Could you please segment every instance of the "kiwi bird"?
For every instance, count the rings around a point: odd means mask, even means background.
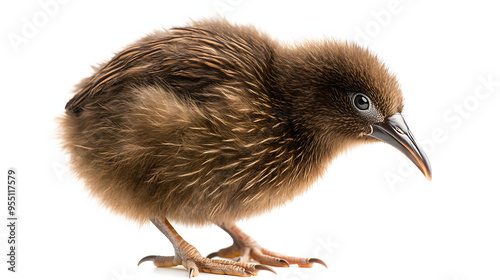
[[[186,26],[155,32],[135,42],[95,69],[95,73],[77,85],[75,96],[67,103],[62,122],[63,147],[71,156],[70,164],[79,178],[83,179],[91,194],[112,210],[142,224],[151,221],[171,242],[176,253],[172,256],[148,256],[138,262],[151,261],[158,267],[185,266],[190,277],[203,272],[244,276],[256,275],[261,270],[273,270],[268,266],[288,266],[292,264],[309,268],[315,263],[326,265],[321,259],[286,256],[263,248],[236,225],[239,220],[260,214],[282,205],[306,191],[338,154],[358,144],[383,141],[399,149],[431,180],[431,169],[427,157],[412,135],[402,115],[403,97],[396,78],[377,57],[356,44],[329,40],[284,46],[252,26],[233,25],[224,20],[202,20]],[[234,239],[233,245],[204,257],[177,233],[170,222],[191,225],[216,224]]]

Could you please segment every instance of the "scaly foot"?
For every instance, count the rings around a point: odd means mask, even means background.
[[[241,263],[225,260],[213,260],[203,257],[195,248],[195,251],[187,252],[182,256],[177,255],[173,256],[149,256],[145,257],[139,261],[138,265],[146,261],[153,261],[154,265],[158,267],[173,267],[179,265],[183,265],[188,270],[190,278],[196,276],[201,272],[219,274],[223,274],[249,277],[247,276],[257,275],[260,270],[267,270],[275,273],[275,271],[270,268],[263,265],[245,263]]]
[[[302,258],[289,256],[273,252],[261,247],[256,241],[239,229],[236,225],[232,224],[233,225],[225,225],[219,226],[231,235],[234,241],[233,245],[213,253],[207,256],[209,258],[217,257],[228,258],[235,258],[239,257],[238,262],[241,263],[245,263],[254,260],[262,264],[281,267],[287,267],[291,264],[296,264],[300,267],[312,267],[314,263],[317,263],[327,267],[326,263],[319,259],[315,258]]]
[[[140,260],[138,265],[146,261],[153,261],[154,265],[158,267],[172,267],[182,265],[188,270],[190,278],[196,276],[201,272],[220,274],[225,274],[239,276],[247,276],[257,275],[259,271],[264,270],[270,271],[276,274],[274,270],[266,266],[257,264],[241,263],[225,260],[212,260],[201,256],[197,249],[188,243],[180,236],[166,219],[163,220],[154,218],[150,220],[171,241],[175,251],[175,256],[158,256],[154,255],[145,257]]]

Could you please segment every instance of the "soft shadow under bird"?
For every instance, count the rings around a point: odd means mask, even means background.
[[[158,267],[185,266],[192,277],[204,272],[245,276],[255,275],[262,270],[274,271],[266,265],[311,267],[313,263],[326,264],[318,259],[286,256],[263,248],[235,224],[239,220],[263,213],[284,204],[307,190],[338,154],[358,144],[383,141],[395,147],[409,157],[430,181],[431,169],[427,157],[412,135],[402,116],[403,98],[397,80],[379,60],[367,50],[355,44],[332,41],[310,42],[293,46],[284,46],[250,26],[233,25],[223,20],[196,21],[188,26],[153,33],[132,44],[96,69],[93,75],[83,80],[77,87],[75,96],[67,103],[62,122],[64,148],[71,156],[70,162],[77,175],[84,180],[91,194],[99,198],[103,205],[140,223],[152,222],[171,242],[175,250],[174,256],[147,256],[139,262],[152,261]],[[204,257],[175,231],[170,222],[194,225],[217,224],[233,238],[235,244]],[[211,258],[239,258],[238,261]]]

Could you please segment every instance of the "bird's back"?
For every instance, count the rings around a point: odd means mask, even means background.
[[[235,27],[221,21],[195,23],[192,27],[180,28],[155,33],[140,40],[119,53],[78,86],[77,93],[66,105],[67,113],[62,120],[65,146],[72,156],[72,164],[78,175],[84,179],[92,194],[101,198],[102,203],[114,210],[142,223],[155,216],[165,216],[171,220],[187,223],[200,223],[230,221],[251,216],[283,203],[296,195],[288,186],[295,183],[294,189],[307,187],[297,182],[299,162],[303,160],[303,154],[288,133],[288,124],[276,113],[279,109],[273,99],[270,89],[275,43],[250,27]]]
[[[245,86],[253,90],[256,95],[267,94],[267,79],[273,59],[274,51],[273,42],[250,27],[239,27],[230,25],[224,21],[206,21],[194,23],[192,27],[182,27],[156,32],[138,41],[119,53],[108,62],[102,65],[93,76],[84,80],[79,86],[77,93],[65,106],[68,111],[77,113],[93,104],[106,102],[111,99],[119,99],[124,90],[141,85],[151,85],[168,86],[184,98],[199,101],[204,105],[224,100],[226,96],[220,96],[210,93],[212,87],[222,85]]]

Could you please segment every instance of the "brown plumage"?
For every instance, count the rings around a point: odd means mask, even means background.
[[[97,69],[94,74],[79,84],[75,96],[68,102],[62,122],[65,149],[71,154],[71,165],[90,190],[107,207],[141,223],[151,220],[170,238],[172,233],[165,233],[168,221],[200,225],[212,223],[222,226],[233,236],[235,231],[228,230],[236,221],[262,213],[283,204],[304,192],[324,171],[334,157],[353,145],[374,141],[372,125],[401,112],[403,107],[403,99],[396,79],[376,57],[357,45],[332,41],[307,43],[296,46],[283,46],[250,26],[236,26],[221,20],[195,22],[188,27],[176,28],[151,34],[129,46]],[[360,114],[353,104],[352,93],[364,93],[375,111],[366,115]],[[194,276],[203,265],[196,261],[195,267],[186,265]],[[240,253],[247,259],[253,258],[272,265],[276,263]],[[263,266],[242,269],[254,274]],[[173,242],[179,260],[182,251]],[[290,262],[306,266],[318,261],[312,259],[311,263]],[[285,257],[275,256],[278,260],[287,261]]]

